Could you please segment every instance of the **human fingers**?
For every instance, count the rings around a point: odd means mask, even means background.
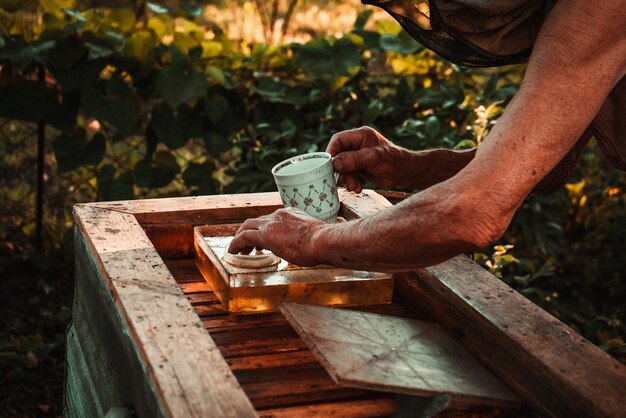
[[[334,156],[344,151],[350,150],[354,150],[362,148],[365,141],[369,135],[375,135],[375,131],[371,128],[367,127],[362,127],[354,129],[339,132],[333,135],[330,140],[326,150],[329,153]]]
[[[380,155],[376,148],[365,148],[355,151],[346,151],[341,153],[334,157],[333,164],[335,171],[342,173],[356,172],[373,168],[380,163]]]
[[[243,222],[238,229],[236,235],[240,233],[241,231],[253,229],[259,229],[259,226],[265,222],[266,221],[262,218],[250,218]]]
[[[343,184],[346,189],[346,190],[359,193],[361,191],[358,189],[362,189],[361,184],[359,180],[356,176],[352,175],[347,175],[345,180]]]
[[[249,229],[237,233],[229,245],[228,252],[232,254],[239,254],[237,253],[249,254],[255,247],[262,248],[261,239],[261,234],[259,230],[253,229]]]

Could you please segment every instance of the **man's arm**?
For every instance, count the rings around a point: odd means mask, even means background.
[[[524,198],[573,148],[613,87],[624,75],[626,64],[626,9],[620,0],[595,3],[580,1],[558,1],[544,23],[536,42],[522,86],[470,163],[456,175],[375,216],[345,224],[324,226],[314,233],[314,251],[325,256],[318,261],[343,266],[392,271],[431,265],[463,252],[482,248],[501,236]]]
[[[298,219],[289,211],[281,210],[262,220],[247,221],[231,244],[231,253],[259,245],[297,264],[307,265],[326,264],[380,271],[402,271],[435,264],[460,253],[482,248],[500,237],[524,198],[572,149],[598,110],[611,89],[624,74],[626,64],[626,9],[619,0],[593,3],[582,0],[558,1],[545,21],[536,42],[522,86],[471,161],[455,175],[374,216],[342,224],[326,224]]]

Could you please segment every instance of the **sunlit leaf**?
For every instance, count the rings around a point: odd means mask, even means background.
[[[62,14],[62,9],[66,8],[70,8],[74,7],[75,1],[73,0],[39,0],[40,4],[44,11],[55,15]]]
[[[153,2],[146,2],[146,6],[153,12],[157,14],[168,13],[169,9],[163,6]]]
[[[139,30],[131,33],[131,34],[126,40],[123,51],[125,55],[132,57],[142,62],[146,60],[150,55],[155,44],[155,36],[150,30]]]
[[[9,35],[14,22],[13,16],[2,9],[0,9],[0,35],[3,36]]]
[[[149,28],[153,30],[159,41],[166,35],[172,33],[174,29],[173,22],[169,16],[165,15],[158,15],[150,18],[147,25]]]
[[[108,19],[110,23],[110,27],[118,31],[123,32],[127,32],[132,28],[135,21],[135,14],[132,10],[120,8],[116,8],[111,10],[108,16]]]
[[[423,48],[412,38],[405,34],[407,33],[403,31],[398,36],[389,34],[384,34],[380,36],[379,42],[381,47],[385,50],[391,51],[406,55],[415,53]]]
[[[203,41],[201,45],[202,47],[202,58],[210,58],[218,56],[222,52],[223,48],[222,44],[220,42],[212,41]]]
[[[181,10],[190,16],[195,17],[201,16],[202,14],[203,9],[199,6],[195,4],[187,2],[181,5]]]

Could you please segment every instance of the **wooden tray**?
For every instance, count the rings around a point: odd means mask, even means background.
[[[194,242],[197,267],[228,312],[264,312],[277,311],[281,301],[297,302],[320,305],[341,306],[356,306],[391,303],[393,293],[393,278],[391,274],[370,272],[331,267],[297,267],[282,260],[277,268],[248,269],[236,267],[224,262],[222,258],[233,236],[213,236],[216,229],[209,226],[194,227]]]

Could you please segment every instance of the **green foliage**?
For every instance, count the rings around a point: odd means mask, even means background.
[[[359,14],[353,31],[338,37],[317,38],[303,44],[251,45],[234,43],[218,28],[201,22],[198,7],[185,5],[175,11],[149,1],[144,8],[75,10],[73,0],[29,1],[30,12],[7,0],[0,3],[0,116],[4,121],[45,122],[55,160],[50,166],[71,185],[69,205],[80,200],[109,200],[162,196],[274,190],[270,168],[279,161],[297,153],[323,150],[333,133],[363,125],[372,126],[400,145],[413,149],[443,147],[463,149],[480,145],[520,83],[523,68],[511,67],[496,71],[475,71],[451,65],[416,43],[394,22],[378,22],[376,32],[365,29],[370,13]],[[626,261],[615,254],[626,244],[625,178],[607,173],[593,149],[586,154],[577,181],[553,196],[533,196],[525,201],[504,238],[490,255],[476,256],[491,271],[597,343],[616,351],[626,332],[623,323]],[[26,191],[15,186],[1,191],[6,201],[15,202],[14,213],[26,214]],[[10,225],[28,236],[33,224],[15,217],[0,225],[0,240],[10,240]],[[20,22],[25,12],[41,16],[42,26],[26,30]],[[62,225],[72,224],[68,209],[57,215]],[[45,81],[37,81],[43,70]]]

